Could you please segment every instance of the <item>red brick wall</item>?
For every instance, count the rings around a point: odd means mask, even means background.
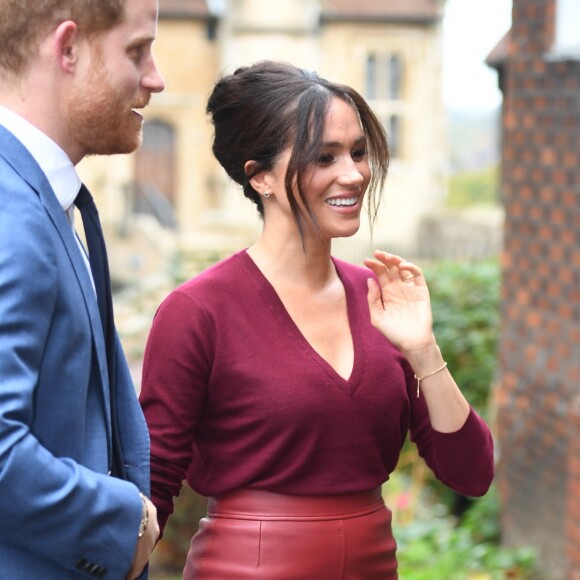
[[[576,395],[570,408],[569,452],[568,457],[568,499],[567,504],[568,516],[566,524],[567,546],[567,555],[569,563],[569,580],[580,580],[580,395]]]
[[[506,215],[503,262],[503,310],[500,349],[500,383],[498,417],[498,439],[500,455],[498,483],[503,502],[503,524],[504,542],[509,545],[531,545],[537,548],[542,566],[551,580],[580,578],[580,61],[555,62],[546,58],[553,38],[554,0],[513,0],[513,22],[508,56],[502,66],[504,98],[502,149],[502,186]]]

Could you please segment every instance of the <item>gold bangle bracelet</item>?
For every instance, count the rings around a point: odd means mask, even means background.
[[[443,362],[445,363],[440,367],[433,371],[427,374],[422,377],[417,377],[416,373],[414,376],[415,380],[416,378],[417,384],[417,395],[416,393],[417,398],[419,398],[420,392],[420,385],[421,381],[428,377],[429,377],[443,370],[447,367],[447,362]]]

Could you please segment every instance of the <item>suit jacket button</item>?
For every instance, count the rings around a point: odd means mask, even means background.
[[[83,571],[87,571],[87,567],[89,564],[89,562],[85,559],[83,558],[77,562],[76,567],[79,570]]]

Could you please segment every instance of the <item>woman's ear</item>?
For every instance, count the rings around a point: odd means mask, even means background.
[[[247,176],[249,176],[249,182],[256,192],[261,195],[272,190],[272,173],[268,170],[260,170],[257,162],[252,160],[245,162],[244,169]]]

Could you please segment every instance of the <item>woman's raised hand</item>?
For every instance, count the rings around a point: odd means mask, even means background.
[[[374,272],[378,280],[368,279],[368,299],[372,324],[387,338],[406,355],[432,347],[435,342],[432,329],[432,316],[429,291],[420,268],[396,255],[381,251],[376,251],[373,258],[364,259],[364,264]]]

